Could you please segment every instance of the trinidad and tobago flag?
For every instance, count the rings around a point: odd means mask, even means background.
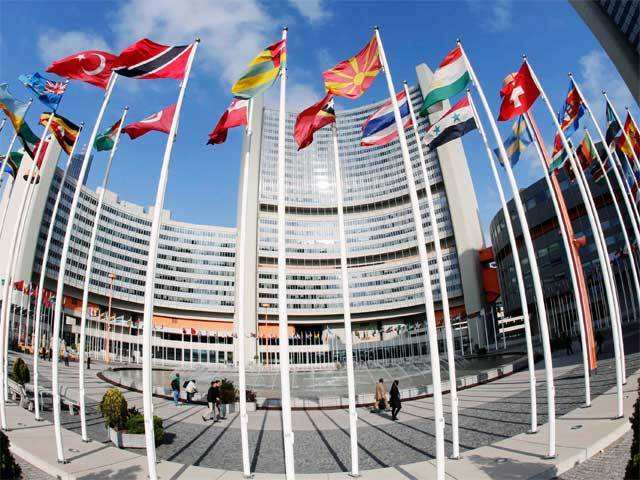
[[[183,80],[189,56],[194,44],[174,46],[161,45],[148,39],[142,39],[122,51],[115,62],[114,70],[117,74],[131,78],[142,79],[172,78],[179,80]]]

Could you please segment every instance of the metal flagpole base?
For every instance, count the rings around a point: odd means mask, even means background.
[[[252,479],[254,478],[254,474],[253,473],[246,475],[247,474],[243,474],[243,478],[248,479]]]
[[[588,405],[584,404],[586,405],[582,405],[580,408],[584,409],[589,408],[591,408],[591,404]]]
[[[92,441],[92,440],[88,438],[89,439],[82,439],[82,442],[87,443],[91,443]]]
[[[553,454],[555,455],[545,455],[542,459],[549,460],[557,458],[557,454]]]
[[[348,476],[352,478],[360,478],[361,476],[361,474],[357,473],[348,473]]]
[[[40,422],[44,421],[44,419],[39,417],[34,417],[34,420],[38,422]]]
[[[538,430],[528,430],[526,433],[529,435],[537,434],[538,432]]]
[[[59,460],[58,458],[57,463],[60,464],[68,464],[69,462],[69,460]]]
[[[614,421],[615,420],[621,419],[625,417],[624,415],[621,415],[613,417]]]
[[[450,460],[459,460],[462,458],[458,455],[459,456],[454,456],[452,455],[447,458]]]

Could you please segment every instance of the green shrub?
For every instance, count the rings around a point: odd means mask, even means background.
[[[479,355],[486,355],[487,353],[487,349],[484,347],[479,347],[477,353]]]
[[[639,395],[634,404],[634,412],[630,419],[633,435],[630,453],[630,459],[627,465],[624,480],[632,480],[640,478],[640,397]],[[640,395],[640,378],[638,381],[638,390]]]
[[[9,448],[10,442],[7,436],[2,432],[0,432],[0,478],[5,479],[16,479],[21,478],[21,468],[16,462]]]
[[[137,413],[130,416],[127,421],[125,427],[128,433],[133,434],[145,434],[144,417],[141,413]],[[163,421],[160,417],[154,415],[153,421],[156,446],[162,442],[164,436]]]
[[[249,402],[255,402],[257,397],[256,393],[255,391],[250,389],[246,389],[246,401]]]
[[[30,372],[29,368],[26,364],[22,359],[23,358],[18,357],[14,362],[11,377],[13,380],[22,385],[24,385],[30,381]]]
[[[235,388],[233,382],[232,382],[225,378],[226,379],[222,379],[220,387],[220,395],[221,403],[226,404],[231,404],[235,402],[238,398],[238,392]]]
[[[122,430],[124,427],[128,417],[127,402],[122,393],[119,389],[112,387],[106,391],[98,407],[98,408],[104,419],[105,425],[116,430]]]

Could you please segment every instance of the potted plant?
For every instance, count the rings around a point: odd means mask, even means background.
[[[0,478],[7,479],[17,479],[22,478],[21,469],[15,460],[9,448],[10,442],[7,436],[2,432],[0,432]]]
[[[14,362],[12,371],[11,378],[18,383],[23,386],[30,381],[30,372],[29,368],[23,360],[22,358],[18,357]]]
[[[232,413],[236,411],[236,403],[239,397],[238,391],[230,380],[224,378],[221,382],[220,389],[221,415],[223,418],[226,417],[227,412]]]
[[[119,389],[112,387],[105,393],[98,407],[103,416],[106,428],[108,429],[110,439],[115,446],[119,448],[145,448],[145,436],[144,417],[136,408],[128,409],[127,402],[122,393]],[[164,432],[161,418],[154,416],[154,427],[156,446],[161,442],[164,436]]]

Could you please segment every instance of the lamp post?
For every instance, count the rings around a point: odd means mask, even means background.
[[[110,326],[112,303],[113,291],[114,281],[116,277],[115,273],[111,272],[109,274],[109,292],[108,309],[106,323],[106,331],[105,354],[105,360],[108,365],[110,362]]]

